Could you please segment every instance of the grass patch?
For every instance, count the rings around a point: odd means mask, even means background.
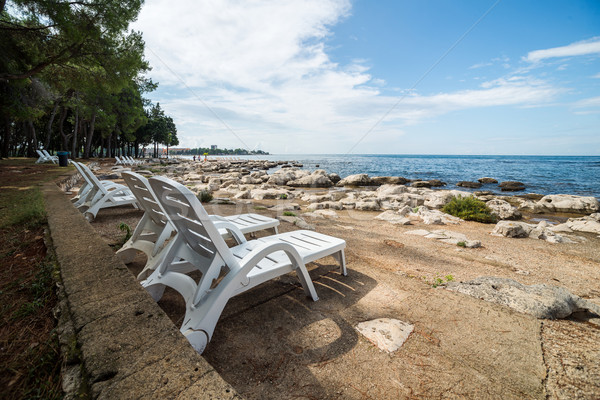
[[[443,207],[442,211],[446,213],[460,218],[464,220],[486,223],[496,223],[496,218],[484,202],[477,199],[471,196],[465,197],[459,196],[453,198],[450,202]]]
[[[283,214],[285,216],[289,216],[294,217],[297,215],[294,212],[290,211],[284,211]]]
[[[0,161],[0,266],[0,340],[2,347],[0,354],[0,386],[2,390],[2,398],[19,399],[59,399],[63,397],[61,386],[61,367],[62,361],[53,310],[57,303],[53,276],[56,271],[56,263],[53,257],[47,254],[44,238],[44,226],[46,222],[45,206],[40,184],[55,180],[61,175],[71,173],[75,168],[44,164],[34,164],[35,159],[9,159]]]
[[[197,198],[203,203],[207,203],[213,200],[213,196],[211,192],[207,190],[203,190],[199,192]]]

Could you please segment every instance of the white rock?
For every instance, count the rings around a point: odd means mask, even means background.
[[[318,210],[314,211],[315,214],[319,214],[327,218],[339,218],[336,212],[332,210],[328,210],[322,209],[323,210]]]
[[[389,210],[382,213],[375,217],[375,219],[389,222],[393,224],[405,225],[409,225],[411,221],[407,218],[402,215],[401,215],[396,212]]]
[[[520,219],[522,216],[520,212],[508,202],[504,200],[498,199],[494,199],[487,202],[486,204],[497,217],[502,220],[511,220]]]
[[[391,353],[400,348],[414,330],[414,326],[408,323],[399,320],[387,318],[382,318],[363,322],[357,324],[356,329],[372,343],[381,350],[386,352]]]
[[[515,238],[523,238],[528,237],[530,232],[534,229],[535,226],[523,222],[505,221],[499,221],[494,228],[491,234],[495,236],[501,236]]]
[[[588,214],[600,211],[600,202],[594,197],[589,196],[589,197],[569,195],[561,194],[556,195],[548,195],[539,200],[538,204],[551,211],[558,212],[572,212]]]
[[[357,210],[368,211],[375,211],[380,210],[380,207],[377,201],[360,201],[355,203],[355,207]]]

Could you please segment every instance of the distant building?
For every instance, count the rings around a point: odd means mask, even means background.
[[[216,150],[217,149],[217,145],[211,145],[211,150]]]

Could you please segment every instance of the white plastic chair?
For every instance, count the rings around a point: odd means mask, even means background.
[[[88,221],[92,221],[100,210],[106,208],[124,205],[131,205],[137,209],[138,205],[136,199],[127,186],[119,184],[107,185],[103,184],[89,168],[84,163],[79,163],[81,169],[88,179],[92,186],[87,195],[83,204],[79,205],[78,209],[83,212],[85,217]]]
[[[42,149],[41,151],[51,162],[55,164],[58,163],[58,156],[54,156],[50,154],[49,153],[47,150]]]
[[[246,241],[240,230],[228,221],[212,221],[194,194],[182,185],[163,177],[149,178],[150,185],[163,209],[176,227],[177,233],[162,262],[157,268],[142,284],[156,300],[160,299],[165,286],[172,287],[183,296],[186,306],[184,321],[180,330],[196,350],[201,354],[210,340],[222,311],[230,298],[265,282],[293,271],[297,274],[306,294],[316,301],[318,296],[306,268],[305,263],[333,254],[340,263],[341,273],[346,274],[344,255],[345,241],[340,239],[310,231],[297,231],[272,236],[258,240]],[[229,249],[219,232],[219,228],[228,230],[240,244]],[[193,267],[203,274],[198,283],[186,274]],[[213,288],[213,281],[222,278]],[[220,277],[222,267],[227,273]]]
[[[123,172],[122,177],[138,201],[140,207],[145,213],[130,238],[117,253],[126,264],[131,262],[137,251],[143,252],[148,258],[145,266],[138,276],[139,280],[147,278],[161,261],[164,257],[163,251],[166,246],[166,242],[175,231],[175,227],[163,210],[152,190],[146,178],[134,172]],[[215,215],[208,216],[214,221],[227,221],[232,223],[244,234],[266,229],[273,229],[276,234],[279,220],[257,214],[242,214],[224,217]],[[224,238],[230,234],[225,228],[218,231]]]
[[[37,159],[35,163],[40,163],[51,162],[55,163],[51,157],[47,156],[40,151],[41,150],[36,150],[37,153],[39,157],[38,160]]]
[[[82,185],[79,190],[77,195],[71,199],[75,207],[79,207],[85,202],[90,191],[93,187],[93,183],[92,183],[87,175],[83,170],[79,162],[74,161],[70,160],[84,180]],[[101,180],[100,183],[107,189],[118,184],[114,182],[107,180]]]

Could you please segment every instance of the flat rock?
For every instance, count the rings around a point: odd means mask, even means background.
[[[404,225],[409,225],[411,221],[403,215],[402,215],[395,211],[389,210],[382,213],[375,217],[375,219],[385,221],[393,224]]]
[[[461,187],[474,188],[476,189],[481,187],[482,185],[482,183],[480,182],[466,181],[460,181],[455,185]]]
[[[580,196],[560,194],[556,195],[548,195],[543,197],[538,201],[538,205],[542,206],[548,210],[554,212],[569,212],[587,214],[598,212],[600,209],[600,203],[595,197],[589,196]]]
[[[521,182],[515,181],[504,181],[499,184],[499,188],[500,187],[502,191],[520,191],[525,190],[525,184]]]
[[[479,182],[483,184],[496,184],[499,182],[495,179],[490,177],[481,177],[483,178],[479,178],[478,181]]]
[[[357,325],[355,329],[381,350],[391,354],[402,346],[414,329],[414,325],[396,319],[386,318],[381,318],[373,320],[362,322]]]
[[[541,319],[549,319],[566,318],[575,312],[588,311],[600,316],[600,306],[572,294],[564,288],[542,284],[526,286],[512,279],[493,277],[482,277],[466,282],[450,282],[446,285],[446,289],[465,294],[491,302],[507,306],[519,312],[531,315]]]

